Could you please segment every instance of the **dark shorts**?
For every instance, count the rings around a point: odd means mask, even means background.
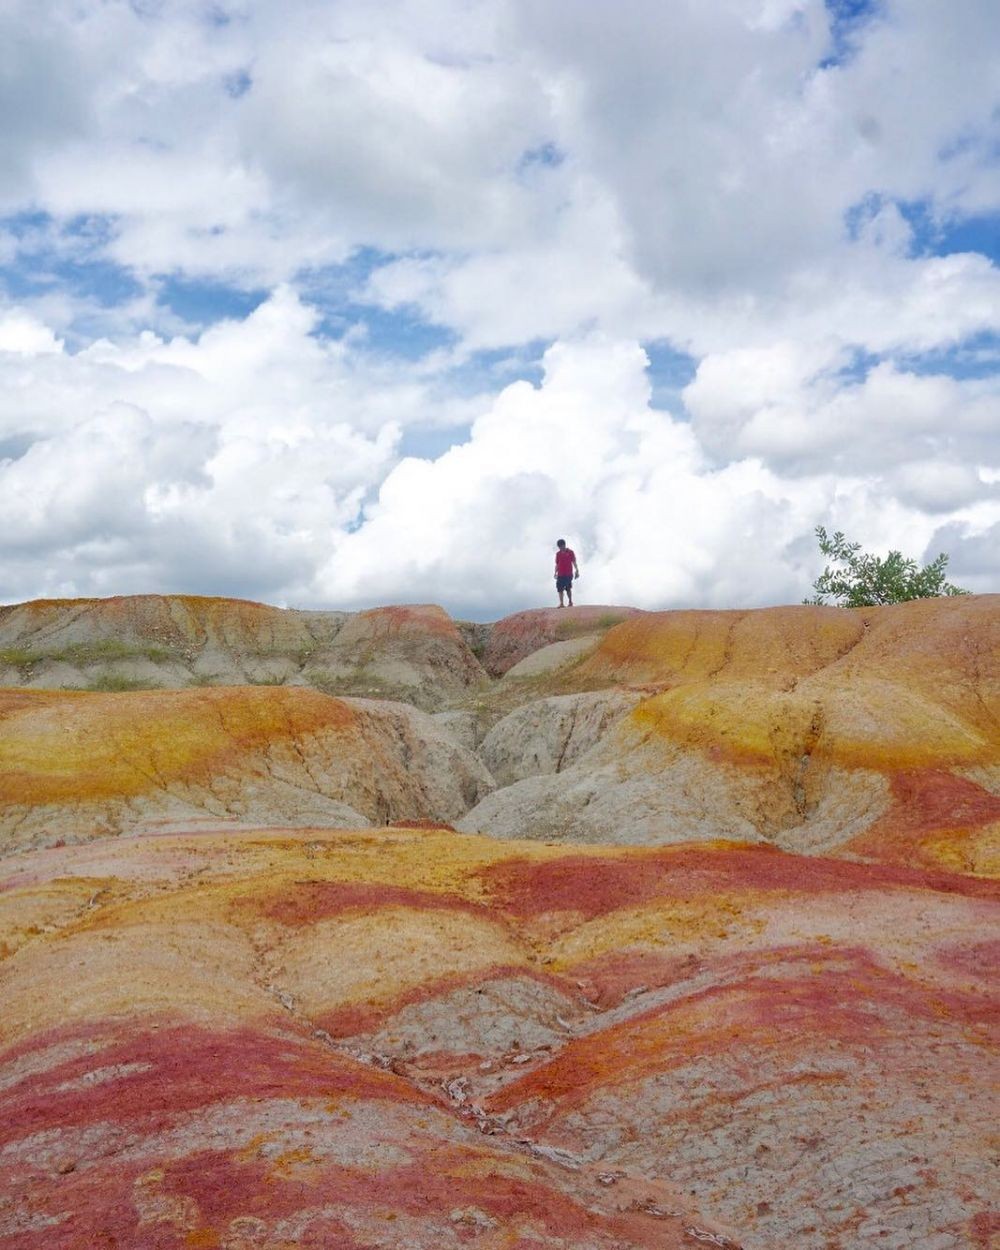
[[[565,576],[560,576],[556,578],[556,586],[557,592],[572,592],[573,580],[572,574]]]

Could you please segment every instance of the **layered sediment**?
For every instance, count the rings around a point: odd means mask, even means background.
[[[1000,1232],[1000,1194],[993,1165],[1000,939],[1000,599],[989,596],[852,612],[802,607],[728,613],[595,613],[577,626],[553,611],[472,629],[426,607],[361,614],[287,613],[257,605],[154,596],[0,609],[0,647],[8,663],[0,707],[0,1243],[6,1250],[396,1248],[770,1250],[990,1250]],[[63,663],[92,686],[139,681],[120,666],[162,645],[170,654],[146,654],[162,688],[62,690]],[[308,684],[320,655],[334,693]],[[228,675],[229,685],[201,681],[199,663]]]

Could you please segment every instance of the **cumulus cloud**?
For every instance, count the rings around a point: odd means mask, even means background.
[[[757,603],[802,597],[817,570],[813,525],[840,527],[872,548],[936,553],[935,542],[955,547],[954,573],[982,591],[997,585],[1000,269],[975,227],[1000,212],[994,125],[1000,102],[1000,11],[991,0],[894,0],[844,7],[817,0],[624,0],[613,8],[564,0],[212,0],[141,6],[122,0],[13,0],[0,16],[0,184],[0,591],[3,597],[184,587],[320,605],[431,598],[480,616],[546,599],[551,541],[564,532],[584,561],[586,597],[646,604]],[[171,283],[266,292],[253,312],[185,317],[169,305]],[[653,406],[643,342],[690,355],[693,374],[670,413]],[[450,431],[454,445],[432,459],[403,454],[432,432]],[[428,333],[428,351],[392,350],[412,326]],[[527,377],[503,386],[505,360]]]
[[[433,462],[404,460],[387,476],[360,529],[344,538],[320,573],[319,583],[329,597],[357,601],[385,598],[397,584],[401,565],[415,594],[441,595],[473,612],[537,601],[547,587],[547,557],[557,534],[566,530],[586,569],[583,585],[590,601],[715,605],[794,601],[808,591],[817,557],[810,531],[836,508],[866,537],[886,533],[915,554],[922,551],[936,525],[926,512],[959,511],[990,488],[974,474],[918,463],[896,493],[883,493],[883,481],[856,464],[816,463],[811,471],[781,476],[755,454],[741,454],[737,446],[724,461],[708,456],[694,426],[651,406],[645,354],[635,345],[593,337],[547,351],[542,385],[514,384],[474,423],[469,440]]]
[[[823,350],[786,341],[765,349],[747,349],[705,357],[683,396],[703,445],[717,458],[756,454],[787,473],[814,472],[821,467],[844,472],[881,472],[913,461],[919,466],[932,454],[974,465],[995,454],[996,415],[1000,404],[1000,381],[996,378],[959,381],[947,375],[910,373],[886,361],[875,366],[860,380],[845,374],[846,359],[837,349]]]
[[[29,318],[11,312],[0,322],[0,561],[6,572],[5,598],[55,589],[77,593],[129,591],[160,585],[209,588],[206,565],[232,592],[242,585],[273,596],[307,583],[332,534],[353,523],[367,494],[393,461],[403,424],[428,403],[428,392],[417,379],[385,378],[311,335],[316,315],[288,291],[281,291],[242,322],[221,322],[197,339],[162,340],[149,332],[122,344],[102,340],[72,356]]]
[[[49,12],[42,23],[32,0],[11,0],[0,14],[0,115],[6,120],[0,135],[0,203],[15,203],[18,193],[29,189],[35,156],[42,147],[52,149],[86,133],[89,121],[89,97],[80,73],[72,24],[63,13]]]
[[[322,203],[331,222],[350,240],[362,239],[386,247],[469,247],[517,235],[535,212],[531,190],[512,176],[523,154],[546,141],[544,102],[539,84],[516,65],[489,60],[437,59],[417,51],[388,10],[384,27],[367,27],[356,39],[340,39],[344,18],[327,8],[309,8],[309,34],[295,21],[262,49],[255,61],[253,89],[239,105],[239,128],[245,148],[287,194],[298,194],[305,204]],[[332,37],[316,39],[317,27]]]
[[[994,5],[972,0],[944,8],[930,0],[910,0],[877,6],[848,57],[831,61],[834,6],[815,0],[791,0],[787,3],[736,0],[710,5],[684,0],[665,9],[649,0],[629,0],[618,6],[579,6],[568,0],[542,5],[514,0],[518,31],[548,69],[571,79],[559,114],[569,142],[614,191],[642,269],[666,285],[697,291],[768,286],[836,249],[844,237],[844,213],[872,192],[908,200],[930,197],[943,212],[996,205],[996,171],[985,158],[996,97],[981,87],[996,70],[1000,18]]]
[[[312,313],[286,291],[240,323],[222,323],[196,341],[145,336],[129,344],[100,343],[74,357],[58,351],[32,357],[34,382],[48,381],[47,409],[36,407],[27,444],[0,462],[0,555],[9,579],[7,593],[113,593],[155,587],[251,594],[287,602],[356,606],[393,600],[443,600],[454,610],[482,617],[547,599],[553,539],[565,533],[580,555],[587,599],[647,605],[760,603],[801,598],[814,574],[815,552],[804,537],[834,509],[860,537],[885,536],[910,550],[922,549],[942,523],[984,522],[969,506],[998,510],[995,485],[961,466],[922,458],[874,474],[861,456],[825,460],[821,441],[811,461],[784,472],[771,437],[768,457],[750,435],[724,423],[718,436],[730,453],[716,455],[699,424],[651,407],[646,355],[636,343],[596,334],[549,348],[540,384],[517,381],[480,406],[466,439],[435,459],[399,456],[400,421],[390,418],[387,385],[355,374],[343,353],[311,335]],[[811,379],[794,360],[775,363],[750,400],[784,389],[789,410],[809,405]],[[732,391],[707,391],[703,376],[689,390],[714,419]],[[12,440],[24,408],[8,404],[5,434]],[[809,422],[789,441],[805,456]],[[9,377],[26,357],[0,353]],[[396,414],[408,412],[405,387]]]

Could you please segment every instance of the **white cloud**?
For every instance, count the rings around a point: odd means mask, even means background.
[[[26,310],[13,308],[0,312],[0,352],[28,356],[56,353],[62,351],[62,344],[49,327]]]
[[[0,567],[5,570],[5,599],[69,586],[79,593],[167,586],[207,587],[206,565],[231,591],[241,585],[275,596],[308,582],[334,537],[353,522],[365,497],[393,463],[402,426],[420,418],[431,393],[417,378],[386,378],[378,364],[312,337],[315,314],[288,291],[281,291],[242,322],[220,323],[196,340],[162,340],[150,333],[120,344],[102,340],[76,355],[56,350],[26,357],[31,338],[48,347],[43,328],[11,311],[0,322]]]
[[[285,290],[240,323],[220,323],[197,341],[146,336],[118,344],[101,341],[83,353],[0,353],[0,558],[7,600],[31,594],[136,592],[154,587],[252,594],[281,601],[354,605],[427,598],[482,617],[547,600],[552,542],[563,533],[581,555],[583,599],[643,604],[747,604],[800,599],[817,570],[810,533],[815,523],[837,523],[866,542],[920,552],[938,527],[953,522],[980,533],[1000,512],[987,472],[969,473],[960,457],[929,462],[918,434],[934,426],[934,379],[870,376],[849,400],[791,350],[764,359],[714,360],[691,386],[697,424],[651,408],[646,356],[635,342],[595,334],[549,348],[542,385],[516,382],[479,407],[469,438],[434,460],[398,457],[401,425],[416,422],[428,394],[418,379],[393,384],[344,346],[325,345],[312,335],[313,313]],[[911,433],[916,451],[890,466],[880,456],[894,422],[877,439],[862,438],[865,422],[897,413],[907,386],[913,390]],[[756,406],[781,395],[795,464]],[[956,436],[968,398],[949,380],[950,423]],[[740,384],[757,370],[745,409],[732,409]],[[827,456],[830,421],[845,453],[836,463]],[[848,418],[861,433],[844,441]]]
[[[754,0],[660,5],[651,0],[631,0],[614,8],[557,0],[543,6],[515,0],[519,34],[551,74],[568,76],[574,88],[560,97],[567,144],[615,194],[642,271],[662,284],[691,292],[770,287],[843,246],[845,211],[872,192],[909,199],[930,197],[942,211],[997,205],[997,174],[987,149],[997,91],[983,88],[996,74],[1000,16],[989,0],[966,0],[946,8],[929,0],[886,3],[847,62],[820,67],[829,45],[829,12],[821,0],[776,6]]]
[[[330,226],[348,240],[384,247],[468,247],[516,237],[535,213],[534,194],[514,176],[523,153],[546,141],[544,99],[537,83],[515,65],[482,59],[471,62],[435,60],[405,41],[390,11],[385,25],[369,26],[355,40],[337,38],[339,23],[333,13],[324,21],[316,9],[309,12],[320,24],[306,32],[295,22],[274,42],[260,48],[254,67],[254,88],[237,109],[240,131],[248,158],[262,167],[275,185],[304,204],[322,205]]]
[[[1000,490],[989,483],[969,464],[944,460],[923,460],[905,464],[890,478],[891,492],[906,504],[925,512],[953,512],[980,499],[1000,499]]]
[[[931,455],[973,465],[1000,451],[996,443],[997,413],[1000,408],[1000,379],[958,381],[948,375],[912,373],[887,362],[876,365],[859,381],[838,371],[847,361],[835,347],[822,350],[787,342],[765,349],[749,349],[708,356],[701,361],[695,378],[684,392],[684,400],[704,447],[720,460],[757,455],[785,473],[798,474],[823,470],[850,473],[878,473],[913,462],[922,463]]]
[[[423,596],[482,613],[544,599],[551,539],[564,530],[585,560],[585,596],[647,603],[738,603],[802,597],[814,572],[813,524],[833,524],[872,546],[918,552],[942,534],[961,549],[964,573],[982,590],[995,583],[998,463],[1000,269],[984,254],[926,255],[927,232],[1000,207],[1000,176],[990,133],[1000,101],[1000,12],[992,0],[887,0],[853,33],[850,53],[832,60],[831,13],[822,0],[623,0],[614,7],[568,0],[219,0],[140,6],[121,0],[12,0],[0,15],[0,101],[6,122],[0,148],[3,211],[31,214],[0,234],[0,259],[33,294],[0,303],[0,578],[5,596],[181,586],[348,604]],[[324,335],[322,315],[358,320],[357,301],[421,316],[451,332],[454,343],[411,363],[378,356],[357,326],[336,343]],[[268,288],[271,296],[246,318],[219,320],[197,335],[154,300],[157,289],[206,277]],[[640,341],[665,341],[695,357],[697,372],[674,416],[651,409]],[[546,342],[545,381],[484,396],[489,375],[456,379],[455,365],[476,370],[476,352],[513,350]],[[119,300],[78,293],[74,270],[96,259],[123,265],[140,285]],[[435,460],[398,459],[403,434],[470,426],[471,437]],[[323,268],[364,250],[356,289],[325,294]],[[960,349],[972,376],[948,365]]]
[[[64,13],[50,9],[42,16],[31,0],[9,0],[0,12],[0,114],[5,120],[0,132],[0,205],[16,203],[17,196],[30,188],[32,167],[39,150],[56,148],[87,131],[90,123],[90,100],[80,72],[73,26]]]
[[[586,568],[582,585],[588,600],[648,605],[761,603],[802,597],[818,569],[810,531],[833,516],[846,516],[875,545],[896,542],[918,555],[936,525],[923,509],[957,511],[978,493],[964,476],[917,466],[896,495],[883,493],[881,480],[858,461],[841,470],[817,462],[809,472],[785,477],[736,447],[722,464],[708,460],[693,426],[650,408],[644,356],[637,347],[597,337],[550,348],[541,388],[518,384],[507,389],[473,426],[470,440],[434,462],[406,460],[392,470],[366,514],[366,524],[340,542],[319,574],[319,586],[329,600],[359,602],[389,599],[403,582],[412,596],[440,598],[469,610],[545,601],[549,551],[557,534],[565,532]]]

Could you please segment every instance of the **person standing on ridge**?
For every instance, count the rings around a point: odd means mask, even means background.
[[[568,606],[573,606],[572,590],[574,577],[579,577],[579,569],[574,551],[567,547],[565,540],[561,538],[557,542],[557,548],[555,556],[555,578],[560,608],[564,607],[564,594],[568,596]]]

